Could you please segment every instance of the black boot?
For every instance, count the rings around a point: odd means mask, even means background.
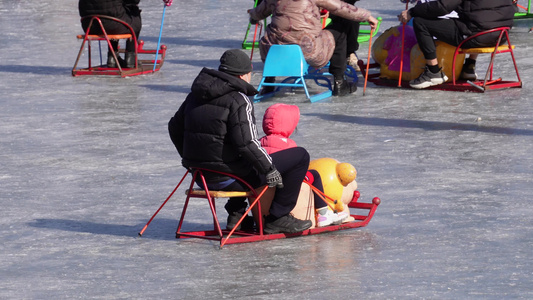
[[[127,40],[126,45],[125,61],[125,65],[122,67],[129,68],[136,68],[135,44],[133,40]]]
[[[118,40],[111,40],[110,42],[113,49],[108,49],[107,66],[109,68],[117,68],[118,66],[116,61],[113,56],[112,51],[114,51],[121,66],[123,65],[123,61],[120,57],[118,53]]]
[[[466,80],[474,81],[477,79],[477,75],[475,71],[476,60],[470,59],[472,58],[467,58],[464,63],[463,68],[460,74],[460,78]]]
[[[345,77],[341,79],[335,79],[334,84],[333,95],[342,97],[355,92],[357,89],[356,83],[347,81]]]
[[[271,93],[275,91],[276,87],[274,86],[264,86],[261,90],[259,94],[259,95],[263,95]],[[264,82],[267,83],[275,83],[276,81],[276,77],[266,77]]]

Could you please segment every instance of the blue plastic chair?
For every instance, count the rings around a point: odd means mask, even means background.
[[[330,75],[317,70],[313,70],[305,60],[303,53],[299,45],[276,45],[271,46],[269,50],[264,64],[263,77],[257,90],[261,91],[262,87],[269,86],[273,86],[277,88],[272,93],[260,95],[256,95],[253,99],[257,102],[265,98],[272,96],[283,87],[298,88],[304,88],[307,97],[312,103],[332,96],[332,87],[331,80],[325,75]],[[317,85],[328,88],[327,91],[310,96],[305,80],[310,79],[314,80]],[[265,81],[265,77],[286,77],[283,81],[271,83]],[[313,72],[308,72],[310,68]]]

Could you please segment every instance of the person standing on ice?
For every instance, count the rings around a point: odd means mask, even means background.
[[[447,77],[439,66],[436,54],[435,38],[453,46],[457,46],[468,37],[483,31],[499,27],[513,27],[514,9],[511,0],[436,0],[418,4],[410,9],[402,11],[398,16],[399,22],[406,23],[413,17],[413,27],[418,44],[426,60],[426,67],[424,72],[417,78],[409,82],[410,86],[417,89],[421,89],[441,84],[447,81]],[[473,39],[463,45],[464,48],[487,47],[495,47],[500,32],[489,33]],[[476,79],[475,68],[475,56],[471,56],[465,61],[463,78]],[[439,18],[452,12],[457,11],[458,18]]]
[[[309,220],[300,220],[293,217],[290,213],[296,204],[302,182],[309,166],[310,159],[309,154],[304,148],[298,147],[289,149],[270,155],[266,151],[260,144],[256,127],[253,104],[249,97],[257,94],[257,90],[250,84],[252,67],[250,57],[239,49],[232,49],[224,52],[220,59],[220,64],[218,70],[203,68],[192,84],[191,91],[174,116],[168,123],[170,137],[181,157],[183,166],[187,168],[199,167],[228,173],[238,176],[255,188],[263,186],[277,187],[268,215],[265,219],[264,232],[268,234],[277,233],[296,233],[310,228],[313,223]],[[247,189],[239,182],[231,178],[215,173],[206,172],[205,177],[209,189],[243,191]],[[228,216],[227,228],[232,230],[247,208],[246,198],[230,198],[225,206]]]
[[[264,62],[270,46],[274,44],[299,44],[306,60],[312,67],[321,68],[330,62],[329,71],[334,77],[334,86],[333,95],[344,96],[356,91],[356,85],[348,82],[344,74],[346,70],[347,60],[347,31],[352,29],[340,20],[345,19],[360,22],[368,21],[373,30],[377,27],[378,22],[369,11],[338,0],[264,0],[254,8],[248,11],[251,21],[257,22],[271,15],[271,23],[267,26],[265,34],[260,41],[260,50],[261,58]],[[332,21],[323,31],[320,12],[323,8],[331,14],[342,17]]]
[[[265,135],[260,140],[261,146],[267,150],[268,154],[272,154],[290,148],[297,147],[296,142],[290,138],[292,134],[296,129],[300,116],[299,106],[280,103],[269,106],[265,112],[262,125]],[[316,221],[317,227],[322,227],[334,224],[341,224],[345,219],[349,217],[349,212],[341,215],[328,208],[327,203],[314,191],[314,204],[316,212]],[[306,176],[306,180],[320,191],[324,192],[323,186],[320,174],[315,170],[308,170]]]
[[[82,18],[81,22],[83,30],[87,32],[90,21],[90,18],[83,18],[92,15],[103,15],[120,19],[131,26],[137,39],[138,39],[142,26],[141,11],[138,5],[141,0],[79,0],[78,6],[79,14]],[[130,68],[135,68],[135,45],[133,39],[126,41],[126,51],[124,60],[118,56],[117,58],[121,67]],[[107,19],[101,19],[103,26],[108,34],[129,34],[130,30],[118,22]],[[108,51],[107,66],[110,68],[116,68],[117,64],[110,50]],[[100,34],[101,32],[100,26],[94,22],[91,29],[91,33]],[[114,51],[118,51],[118,40],[110,40]],[[172,5],[172,0],[162,0],[168,6]]]

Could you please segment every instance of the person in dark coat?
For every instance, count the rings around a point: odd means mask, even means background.
[[[512,27],[515,11],[511,0],[438,0],[419,4],[408,10],[403,11],[398,17],[401,22],[406,23],[413,17],[413,28],[420,48],[426,60],[426,70],[417,78],[410,82],[411,87],[419,89],[444,83],[448,79],[438,65],[434,38],[454,46],[456,46],[468,37],[480,32],[499,27]],[[499,33],[483,35],[464,44],[464,48],[485,47],[492,47],[496,45]],[[475,78],[475,63],[476,55],[471,56],[465,62],[464,69]],[[443,19],[438,17],[449,13],[455,10],[459,18]]]
[[[192,84],[191,91],[168,124],[170,137],[181,157],[183,166],[187,168],[199,167],[232,174],[243,179],[255,188],[263,186],[276,187],[274,198],[265,222],[264,233],[295,233],[310,228],[313,223],[309,220],[300,220],[293,217],[290,213],[295,206],[310,160],[309,154],[304,148],[298,147],[285,150],[269,156],[258,140],[253,104],[249,97],[258,93],[250,83],[252,67],[249,57],[242,50],[232,49],[223,53],[218,70],[203,68]],[[246,189],[241,183],[229,177],[214,173],[206,173],[208,189],[245,191]],[[231,198],[225,206],[229,214],[227,228],[232,230],[247,208],[246,198]]]
[[[322,68],[329,63],[329,72],[334,76],[333,87],[333,96],[346,96],[356,91],[355,83],[347,81],[345,74],[347,62],[347,35],[353,29],[352,25],[345,19],[360,22],[366,21],[370,23],[371,28],[376,28],[378,20],[371,15],[370,11],[339,0],[303,0],[299,1],[289,0],[265,0],[249,11],[251,22],[257,22],[271,16],[271,21],[265,30],[265,34],[259,42],[259,47],[261,58],[264,62],[269,49],[274,44],[296,44],[300,46],[306,61],[311,67]],[[332,21],[327,27],[323,29],[321,10],[326,9],[330,15],[337,15],[341,18]],[[274,78],[266,78],[273,82]]]
[[[355,52],[359,49],[359,44],[358,39],[360,27],[360,22],[355,21],[341,18],[332,14],[330,17],[332,21],[344,23],[344,25],[346,28],[347,41],[346,54],[347,60],[347,64],[353,67],[356,71],[360,71],[359,67],[357,64],[358,59]],[[354,5],[358,0],[341,0],[342,1]]]
[[[141,11],[138,6],[140,0],[79,0],[78,6],[80,16],[82,17],[81,23],[84,31],[87,32],[90,21],[90,18],[83,18],[84,17],[94,15],[104,15],[120,19],[131,26],[137,39],[138,39],[142,26]],[[135,66],[135,45],[132,39],[126,42],[126,52],[124,60],[118,57],[121,67],[132,68]],[[108,34],[126,34],[131,33],[127,27],[117,22],[107,19],[102,19],[102,23],[105,29]],[[114,68],[118,65],[109,51],[107,63],[108,67]],[[99,25],[94,22],[90,32],[98,35],[102,33]],[[114,50],[118,50],[118,40],[112,40],[111,43]]]

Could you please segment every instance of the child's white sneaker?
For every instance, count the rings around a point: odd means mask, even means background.
[[[336,224],[340,224],[338,215],[331,210],[326,208],[325,213],[321,214],[320,212],[317,212],[317,227],[324,227],[335,223]]]
[[[350,213],[348,209],[346,207],[346,209],[342,211],[337,213],[338,220],[339,221],[332,223],[337,225],[343,223],[350,217]]]

